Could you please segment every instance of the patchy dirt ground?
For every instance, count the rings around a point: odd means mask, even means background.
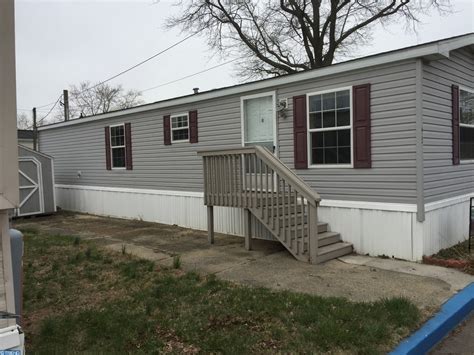
[[[84,214],[62,212],[52,216],[15,220],[16,227],[21,230],[36,230],[52,234],[69,235],[92,240],[96,243],[116,251],[125,250],[129,253],[151,260],[166,266],[172,265],[174,256],[179,255],[184,270],[197,272],[201,274],[214,274],[223,279],[247,285],[260,286],[281,290],[289,290],[328,297],[329,296],[344,297],[352,301],[373,301],[393,297],[406,297],[416,304],[427,315],[438,309],[440,305],[456,291],[449,283],[436,278],[418,276],[361,265],[354,265],[335,260],[319,265],[311,265],[297,261],[278,243],[266,241],[255,241],[252,252],[246,251],[243,246],[243,238],[217,234],[215,244],[210,246],[207,242],[207,233],[180,227],[140,221],[101,217]]]
[[[469,240],[465,241],[457,244],[449,248],[443,249],[429,258],[430,263],[441,265],[445,265],[451,267],[457,268],[471,275],[474,275],[474,242],[471,242],[471,251],[469,251]]]

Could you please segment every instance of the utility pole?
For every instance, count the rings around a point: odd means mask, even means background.
[[[37,107],[33,108],[33,148],[36,152],[37,150],[37,119],[36,108]]]
[[[68,90],[63,90],[63,97],[64,103],[63,101],[64,111],[64,117],[65,121],[69,121],[69,105]]]

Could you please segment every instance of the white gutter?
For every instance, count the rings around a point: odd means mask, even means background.
[[[398,50],[384,54],[380,54],[334,65],[320,69],[312,70],[276,78],[268,79],[241,85],[214,90],[195,95],[191,95],[157,102],[124,110],[102,114],[55,124],[38,128],[39,131],[47,130],[56,128],[127,115],[175,106],[193,103],[230,95],[241,94],[245,92],[268,89],[269,88],[322,77],[326,76],[389,63],[422,57],[434,58],[449,57],[449,52],[455,49],[474,44],[474,32],[457,38],[449,39],[405,49]]]

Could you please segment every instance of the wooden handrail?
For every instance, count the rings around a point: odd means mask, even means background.
[[[314,205],[321,201],[320,195],[308,185],[280,160],[267,149],[260,146],[254,146],[250,147],[241,147],[222,149],[208,150],[196,152],[200,156],[206,157],[213,156],[238,155],[243,154],[255,154],[262,160],[279,174],[283,178],[296,188],[307,200],[309,204]]]
[[[204,202],[208,210],[208,234],[210,243],[214,242],[213,222],[214,216],[213,207],[218,206],[243,208],[245,212],[245,224],[246,248],[250,248],[250,212],[298,259],[317,263],[318,255],[318,242],[317,208],[321,199],[318,193],[314,191],[298,176],[267,149],[260,146],[251,146],[199,151],[198,155],[203,157],[204,193]]]

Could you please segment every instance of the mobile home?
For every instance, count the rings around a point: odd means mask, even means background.
[[[324,68],[188,95],[128,109],[44,126],[39,129],[39,149],[54,158],[57,202],[61,208],[98,214],[147,220],[199,229],[232,234],[278,239],[296,258],[318,262],[354,251],[362,254],[379,255],[415,260],[466,239],[468,235],[468,199],[474,195],[474,33],[340,63]]]

